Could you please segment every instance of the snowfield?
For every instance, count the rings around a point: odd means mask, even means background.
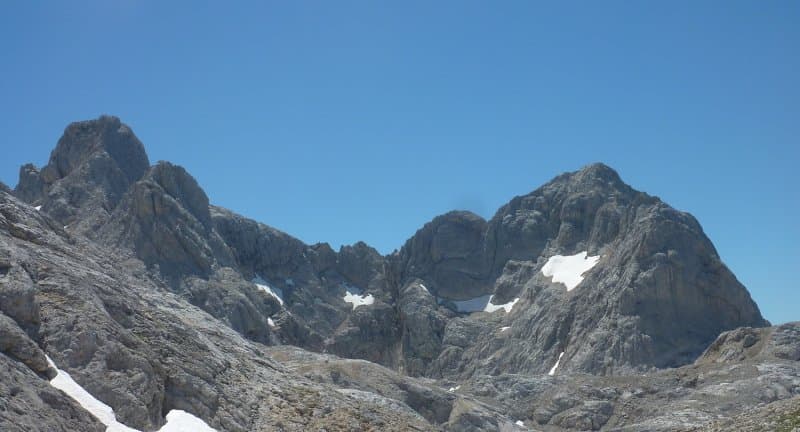
[[[142,432],[118,422],[112,408],[94,397],[81,386],[73,380],[68,373],[57,368],[53,361],[47,356],[48,364],[57,371],[57,375],[50,381],[51,385],[65,393],[77,402],[107,427],[106,432]],[[171,410],[166,417],[167,423],[158,432],[216,432],[216,430],[210,427],[201,419],[187,412],[180,410]]]
[[[583,274],[595,266],[599,260],[600,256],[588,256],[588,252],[584,251],[572,256],[568,256],[556,255],[549,258],[546,264],[542,267],[541,272],[548,277],[552,277],[552,281],[556,283],[562,283],[567,287],[567,291],[570,291],[579,285],[584,279]]]
[[[283,294],[281,289],[271,287],[261,276],[258,276],[251,281],[259,288],[272,296],[278,300],[281,306],[284,306]]]

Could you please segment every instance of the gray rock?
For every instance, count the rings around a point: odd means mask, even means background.
[[[0,352],[17,361],[21,362],[33,371],[42,375],[51,375],[53,371],[50,371],[44,354],[39,348],[17,324],[12,319],[1,313],[0,314]]]
[[[28,163],[20,167],[18,184],[15,191],[16,196],[29,203],[35,203],[43,198],[45,191],[45,184],[38,169],[32,164]]]
[[[226,325],[193,306],[148,272],[144,263],[128,255],[79,238],[75,239],[52,230],[41,213],[0,191],[0,243],[13,263],[23,263],[34,284],[40,322],[34,338],[54,361],[90,393],[113,408],[119,421],[144,430],[157,429],[164,421],[163,415],[173,409],[187,410],[221,431],[284,430],[362,430],[379,427],[389,430],[430,430],[432,425],[413,414],[396,411],[383,404],[349,398],[330,386],[307,380],[271,360],[261,344],[250,342]],[[87,414],[25,365],[39,369],[40,357],[27,340],[27,335],[7,318],[3,318],[3,352],[14,355],[0,354],[0,405],[14,411],[0,410],[0,430],[101,430]],[[9,222],[26,226],[38,243],[12,235]],[[0,278],[3,292],[16,264]]]
[[[157,429],[170,409],[183,409],[200,417],[219,430],[522,430],[514,421],[549,430],[671,430],[698,427],[758,405],[789,399],[800,392],[800,327],[796,322],[769,328],[744,287],[724,265],[696,219],[628,186],[611,168],[598,163],[560,176],[529,194],[512,199],[488,221],[468,212],[450,212],[426,224],[398,251],[386,257],[362,242],[334,251],[327,243],[308,245],[283,232],[213,205],[191,174],[165,161],[150,168],[144,149],[128,127],[112,116],[69,125],[46,167],[23,166],[14,197],[0,189],[0,426],[1,430],[91,430],[98,426],[86,413],[44,381],[54,373],[43,360],[45,352],[93,395],[113,407],[121,422],[147,430]],[[600,259],[573,291],[543,275],[542,268],[550,257],[585,252]],[[458,302],[490,297],[494,305],[515,302],[505,310],[464,312]],[[343,299],[346,293],[372,297],[372,303],[355,307]]]
[[[36,374],[24,364],[0,353],[0,404],[0,427],[3,431],[14,432],[29,432],[34,431],[51,432],[69,432],[73,431],[104,432],[107,428],[87,412],[77,403]]]
[[[441,351],[441,345],[448,316],[438,306],[436,300],[419,280],[415,280],[402,290],[398,305],[400,313],[400,319],[403,324],[402,342],[403,364],[400,370],[412,376],[424,375],[430,363],[437,358]]]
[[[194,275],[208,278],[214,266],[229,266],[234,262],[231,252],[213,229],[207,197],[194,179],[182,168],[166,162],[159,162],[139,181],[134,184],[114,212],[112,219],[91,236],[104,244],[132,249],[138,257],[149,266],[158,266],[159,272],[176,286],[184,276]]]
[[[401,283],[418,278],[427,282],[432,293],[438,296],[454,300],[464,300],[480,296],[491,291],[491,283],[485,248],[486,221],[471,212],[458,212],[454,211],[438,217],[421,228],[401,249],[395,265],[400,267],[398,273],[402,275]]]
[[[122,124],[117,117],[102,116],[95,120],[73,123],[68,126],[50,156],[48,164],[39,171],[31,164],[23,166],[20,171],[20,179],[14,193],[26,202],[38,204],[62,225],[73,225],[73,229],[80,232],[92,232],[107,220],[109,215],[132,183],[140,178],[149,166],[149,161],[142,144],[127,125]]]
[[[726,268],[695,219],[625,185],[612,169],[597,163],[574,173],[562,175],[530,194],[513,199],[488,222],[483,235],[467,235],[473,254],[459,253],[484,263],[470,266],[490,278],[489,292],[495,294],[495,305],[521,298],[510,313],[497,312],[503,317],[491,332],[472,335],[474,342],[469,347],[458,346],[460,360],[453,359],[453,350],[443,345],[439,350],[445,358],[431,364],[448,364],[448,369],[462,375],[472,373],[544,373],[552,367],[561,352],[565,353],[558,370],[609,374],[632,373],[652,368],[673,367],[692,362],[720,332],[742,326],[768,326],[745,289]],[[562,283],[554,283],[540,271],[549,257],[557,254],[570,255],[583,251],[602,257],[577,288],[568,292]],[[483,292],[463,284],[455,284],[451,289],[465,289],[463,296],[447,291],[448,299],[470,297]],[[418,235],[406,245],[430,244],[429,235]],[[486,313],[473,313],[468,319],[487,321]],[[430,231],[443,224],[441,219],[426,228]],[[499,327],[511,327],[510,334],[500,334]],[[453,250],[458,251],[464,244],[453,243]],[[406,260],[408,263],[422,262],[422,258]],[[444,368],[435,366],[434,376]],[[408,268],[426,268],[413,264]]]

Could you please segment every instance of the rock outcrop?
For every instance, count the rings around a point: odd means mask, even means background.
[[[127,125],[122,124],[117,117],[103,116],[95,120],[72,123],[66,129],[50,156],[48,164],[40,170],[31,164],[21,166],[19,182],[14,194],[25,202],[40,206],[62,225],[74,225],[73,230],[84,233],[91,232],[105,222],[131,184],[140,178],[149,167],[149,160],[142,144]]]
[[[213,266],[230,266],[234,262],[231,253],[213,229],[208,198],[195,180],[181,167],[165,162],[160,162],[147,171],[143,178],[133,184],[113,213],[111,220],[90,236],[102,243],[116,247],[131,248],[142,261],[149,266],[157,266],[162,275],[176,284],[182,277],[194,275],[206,278],[211,275]]]

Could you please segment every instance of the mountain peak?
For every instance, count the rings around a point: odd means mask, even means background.
[[[615,188],[619,188],[625,185],[616,171],[612,168],[604,163],[597,162],[585,166],[576,171],[557,177],[557,179],[564,179],[570,184],[580,188],[587,187],[603,186],[607,185]]]
[[[594,162],[583,167],[575,173],[576,175],[589,176],[600,178],[608,180],[620,180],[619,173],[611,167],[601,162]]]
[[[51,183],[68,175],[99,152],[104,151],[109,155],[123,172],[128,182],[132,182],[140,178],[150,165],[149,160],[143,145],[128,126],[122,123],[118,117],[106,115],[102,115],[96,119],[76,122],[70,124],[66,128],[56,147],[51,154],[48,164],[42,171],[43,180],[47,183]]]
[[[19,181],[14,191],[15,195],[26,202],[39,204],[43,210],[65,225],[78,221],[83,226],[82,230],[92,230],[100,224],[132,184],[143,176],[151,165],[143,145],[129,127],[113,116],[103,115],[96,119],[76,122],[69,124],[51,154],[48,163],[40,170],[31,164],[21,166]]]

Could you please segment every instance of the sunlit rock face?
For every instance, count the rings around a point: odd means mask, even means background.
[[[363,242],[333,250],[327,243],[308,245],[290,235],[210,203],[199,182],[181,167],[164,161],[152,166],[132,130],[113,117],[70,124],[45,168],[24,165],[14,192],[0,188],[0,360],[10,373],[0,383],[0,395],[11,395],[23,383],[43,397],[24,392],[14,407],[30,404],[58,421],[40,423],[48,430],[102,430],[102,425],[47,384],[56,371],[46,363],[46,353],[89,394],[113,410],[115,421],[138,430],[157,430],[169,421],[169,412],[184,412],[218,430],[372,429],[395,425],[398,430],[511,430],[531,422],[571,430],[597,429],[611,422],[640,422],[644,431],[662,420],[655,395],[647,419],[633,410],[626,421],[611,415],[635,394],[647,398],[625,379],[645,379],[658,393],[700,385],[698,368],[710,368],[751,391],[741,404],[704,405],[684,425],[760,399],[773,400],[793,395],[798,334],[794,325],[769,328],[748,293],[724,265],[696,219],[626,185],[612,168],[597,163],[559,176],[530,193],[513,198],[488,220],[466,211],[451,211],[424,225],[395,252],[385,257]],[[36,416],[2,417],[0,423],[35,431]],[[729,376],[717,369],[749,362],[757,364],[742,375]],[[755,373],[775,385],[761,392],[749,384]],[[692,390],[680,390],[672,402],[703,399]],[[727,401],[724,388],[701,390]]]
[[[421,369],[433,376],[468,375],[475,373],[546,373],[563,352],[558,371],[578,371],[601,374],[625,374],[655,368],[676,366],[692,362],[720,332],[741,326],[767,326],[746,290],[721,261],[696,219],[626,185],[614,170],[602,164],[592,164],[576,172],[564,174],[527,195],[514,198],[487,222],[472,214],[457,211],[434,219],[409,240],[395,257],[396,272],[402,281],[419,280],[435,300],[437,313],[423,316],[428,328],[425,345],[435,346],[438,354]],[[493,314],[484,313],[519,298],[508,313]],[[470,336],[451,340],[468,342],[448,343],[450,335],[466,333]],[[489,309],[472,307],[490,298]],[[497,332],[500,327],[513,327],[513,333]]]

